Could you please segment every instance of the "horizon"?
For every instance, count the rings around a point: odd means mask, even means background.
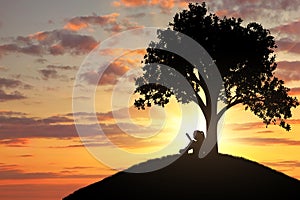
[[[155,106],[142,111],[132,106],[136,96],[132,95],[132,80],[132,74],[125,74],[132,69],[140,69],[145,49],[130,51],[126,49],[118,49],[113,52],[106,48],[99,52],[100,56],[110,58],[122,52],[125,54],[112,61],[104,76],[98,81],[98,72],[78,74],[83,65],[89,67],[88,57],[92,51],[106,42],[126,31],[151,27],[167,28],[168,23],[172,21],[174,15],[187,7],[188,2],[203,2],[201,1],[183,1],[179,0],[163,1],[114,0],[110,1],[93,0],[85,3],[78,0],[55,1],[37,1],[26,0],[17,2],[1,2],[0,13],[0,141],[2,160],[0,164],[0,198],[13,200],[24,199],[38,200],[42,197],[45,199],[62,198],[76,190],[109,176],[135,163],[155,157],[177,153],[190,142],[184,133],[191,135],[195,129],[205,131],[205,118],[196,104],[181,105],[174,100],[164,108]],[[228,110],[222,120],[220,135],[218,139],[219,152],[245,158],[259,163],[300,180],[300,112],[299,107],[292,109],[293,117],[287,120],[293,129],[288,132],[277,126],[270,125],[267,129],[262,121],[245,109],[241,104]],[[291,88],[290,95],[300,99],[300,79],[298,65],[300,65],[300,6],[289,0],[275,1],[271,4],[259,1],[218,1],[206,0],[208,12],[214,12],[220,17],[240,17],[244,20],[243,25],[253,21],[270,30],[278,47],[275,51],[278,66],[274,74],[284,81],[286,86]],[[102,127],[109,141],[126,153],[142,155],[130,160],[113,153],[112,146],[103,141],[103,137],[91,137],[94,132],[79,135],[80,126],[95,130],[94,117]],[[83,108],[94,101],[94,113]],[[95,101],[88,98],[89,92],[95,92]],[[74,87],[83,94],[73,97]],[[105,158],[97,155],[93,152],[105,153]],[[77,118],[83,124],[76,124],[74,114]],[[74,102],[78,103],[78,110],[74,110]],[[136,44],[141,45],[142,41],[136,40]],[[171,143],[175,145],[163,149]],[[179,140],[173,141],[178,135]],[[76,84],[76,80],[83,81]]]

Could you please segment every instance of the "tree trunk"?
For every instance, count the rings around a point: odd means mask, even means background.
[[[216,143],[212,149],[207,155],[206,157],[209,158],[214,158],[219,154],[218,149],[218,143]]]
[[[217,156],[219,152],[218,151],[218,145],[217,141],[218,131],[218,121],[217,117],[213,116],[211,119],[211,120],[207,129],[206,137],[200,149],[199,154],[199,158],[205,158],[203,157],[213,158]]]

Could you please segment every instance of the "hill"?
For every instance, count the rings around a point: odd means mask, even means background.
[[[300,181],[263,165],[243,158],[230,156],[230,155],[221,154],[214,158],[195,159],[188,156],[181,157],[170,165],[162,169],[156,171],[145,173],[133,173],[119,172],[100,181],[78,190],[63,199],[64,200],[83,200],[116,199],[207,199],[215,199],[219,198],[226,199],[249,199],[253,198],[258,199],[270,199],[274,198],[295,199],[300,199]],[[132,167],[146,167],[156,162],[162,162],[169,158],[164,156],[163,158],[151,160]]]

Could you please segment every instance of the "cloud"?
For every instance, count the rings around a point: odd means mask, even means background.
[[[118,13],[111,13],[111,14],[99,16],[98,15],[88,16],[81,16],[75,17],[70,19],[64,27],[64,29],[73,31],[77,31],[86,29],[88,30],[92,30],[95,28],[99,27],[103,28],[103,30],[107,31],[110,33],[115,33],[131,29],[143,27],[144,26],[141,26],[137,23],[130,20],[125,17],[125,18],[118,20],[118,18],[120,14]]]
[[[30,138],[65,138],[78,137],[76,129],[72,119],[68,118],[64,116],[53,116],[45,118],[39,118],[29,117],[26,115],[15,116],[14,114],[8,114],[8,111],[0,112],[0,141],[2,141],[2,144],[15,144],[13,143],[23,144],[23,138],[29,139]],[[14,140],[19,139],[21,140]]]
[[[23,83],[22,81],[13,79],[3,78],[0,77],[0,88],[5,88],[10,89],[14,88],[21,87],[24,89],[32,89],[33,87],[31,85]]]
[[[0,138],[0,145],[4,145],[8,147],[26,147],[29,141],[28,139],[24,138],[13,138],[11,139],[5,139],[1,140]]]
[[[127,7],[138,7],[143,6],[150,5],[150,1],[146,0],[121,0],[119,1],[114,1],[112,5],[116,7],[122,6]],[[154,1],[152,2],[157,2],[158,1]],[[156,4],[158,3],[154,3]]]
[[[260,138],[255,137],[251,138],[238,138],[234,139],[238,142],[240,142],[245,143],[251,145],[256,145],[260,146],[265,145],[287,145],[298,146],[300,145],[300,141],[296,140],[292,140],[283,138]]]
[[[75,126],[72,124],[50,124],[34,121],[32,123],[28,123],[26,124],[26,119],[12,119],[10,118],[5,120],[5,123],[1,122],[0,139],[1,140],[11,139],[18,138],[57,138],[64,139],[78,137],[78,135]],[[16,123],[13,121],[20,121],[20,123]],[[21,123],[24,122],[25,120],[25,123]],[[3,118],[0,119],[3,120]]]
[[[151,126],[144,126],[133,123],[126,113],[127,111],[131,115],[135,112],[138,114],[133,119],[139,119],[144,122],[148,119],[149,112],[140,112],[134,108],[130,108],[135,111],[121,109],[114,112],[98,113],[96,115],[98,122],[92,124],[90,119],[96,114],[92,113],[83,113],[85,112],[76,113],[86,124],[77,124],[76,127],[72,118],[73,113],[68,113],[64,115],[57,115],[44,118],[35,118],[24,115],[17,117],[7,111],[0,112],[0,145],[11,147],[22,147],[27,146],[30,139],[37,138],[50,138],[63,139],[78,138],[78,134],[77,130],[84,130],[84,133],[81,132],[81,137],[85,142],[85,146],[92,147],[101,147],[109,145],[108,140],[103,140],[104,134],[112,143],[122,147],[139,148],[156,145],[165,142],[164,138],[158,138],[144,139],[133,137],[133,135],[137,136],[146,137],[160,130],[162,124],[156,124],[156,122],[151,122]],[[63,146],[49,146],[49,148],[83,148],[83,143],[79,142]],[[160,113],[152,112],[151,117],[161,117]],[[113,120],[114,119],[118,119],[118,124]],[[97,128],[101,125],[101,131]]]
[[[251,22],[255,21],[260,23],[268,28],[278,26],[278,24],[284,24],[288,22],[299,18],[299,8],[300,6],[297,0],[284,0],[272,1],[250,0],[205,0],[209,12],[216,13],[220,18],[225,16],[230,17],[239,17],[243,19],[247,22]],[[182,8],[187,8],[188,3],[193,3],[197,2],[201,4],[204,0],[175,0],[175,7]]]
[[[24,158],[28,158],[35,157],[33,155],[29,154],[24,154],[22,155],[17,156],[19,157]]]
[[[141,18],[146,16],[146,13],[142,12],[140,13],[138,13],[127,15],[128,18]]]
[[[117,13],[111,13],[111,14],[99,16],[95,15],[91,16],[82,16],[71,18],[64,27],[65,29],[69,30],[76,31],[90,27],[90,25],[104,26],[108,26],[112,24],[115,24],[118,16],[121,14]]]
[[[3,72],[8,71],[8,68],[4,66],[0,66],[0,71],[5,71]]]
[[[297,20],[292,22],[291,22],[287,24],[277,26],[271,29],[272,33],[273,31],[278,33],[299,36],[300,30],[300,19]]]
[[[92,36],[81,35],[76,32],[68,30],[62,29],[56,29],[58,30],[38,32],[25,37],[21,36],[15,38],[11,44],[5,44],[0,46],[0,57],[9,53],[21,53],[25,54],[38,56],[45,55],[63,55],[67,53],[72,55],[76,55],[85,54],[89,52],[99,44]]]
[[[261,162],[264,164],[276,167],[284,167],[293,168],[298,167],[296,168],[300,167],[300,162],[297,160],[288,160],[284,161],[270,162]]]
[[[262,122],[258,122],[240,123],[234,123],[226,124],[224,125],[232,130],[237,131],[251,130],[257,129],[264,129],[256,133],[270,133],[271,130],[266,130],[266,125],[261,121]],[[300,124],[300,119],[289,119],[285,121],[291,125],[294,124]]]
[[[48,65],[45,67],[49,69],[62,70],[78,70],[78,67],[76,66],[62,65]]]
[[[288,93],[291,95],[300,95],[300,87],[294,87],[296,88],[291,88],[290,92]]]
[[[120,57],[116,60],[115,60],[107,66],[100,66],[96,72],[96,70],[92,71],[88,71],[81,74],[79,76],[82,80],[83,81],[91,85],[112,85],[116,84],[120,77],[130,70],[139,67],[141,64],[142,57],[145,55],[145,50],[138,50],[127,52],[123,49],[125,52],[123,57]],[[101,55],[114,55],[114,52],[112,52],[108,49],[104,49],[101,53]],[[101,80],[100,77],[100,73],[101,75]]]
[[[57,79],[60,78],[62,80],[66,80],[69,78],[65,75],[63,75],[62,76],[61,71],[65,71],[76,70],[79,68],[75,66],[61,65],[47,65],[46,68],[38,70],[38,71],[41,75],[43,80],[53,79]]]
[[[66,167],[63,169],[70,170],[78,170],[87,169],[91,169],[95,167],[87,166],[76,166],[74,167]]]
[[[280,61],[282,62],[278,62],[278,67],[275,73],[278,77],[286,82],[292,81],[296,81],[300,80],[300,72],[299,74],[300,61]]]
[[[147,7],[151,6],[156,7],[161,9],[162,13],[169,13],[171,9],[175,7],[177,3],[179,3],[178,1],[174,0],[135,0],[121,0],[117,1],[114,1],[111,6],[118,7],[134,8],[141,7]]]
[[[266,130],[262,131],[258,131],[255,133],[264,133],[262,134],[274,133],[274,131],[270,130]]]
[[[92,174],[66,174],[62,173],[46,172],[26,172],[22,170],[16,169],[10,169],[8,170],[0,170],[0,180],[15,180],[34,179],[43,179],[62,178],[104,178],[105,176],[106,175]]]
[[[1,78],[0,76],[0,87],[3,88],[15,88],[23,84],[22,83],[22,82],[18,80],[9,79],[5,78]]]
[[[265,125],[263,122],[250,122],[248,123],[237,123],[225,124],[226,127],[228,127],[233,130],[238,131],[249,130],[256,129],[260,129],[266,126]]]
[[[283,38],[277,41],[276,42],[276,43],[278,47],[276,51],[286,51],[291,53],[300,54],[300,42],[292,40],[293,39],[287,38]]]
[[[43,58],[39,58],[35,60],[35,62],[43,64],[47,62],[47,59]]]
[[[42,119],[43,124],[44,123],[51,124],[53,124],[65,123],[72,122],[73,124],[74,120],[64,116],[53,116],[46,118]]]
[[[27,114],[28,113],[20,112],[12,111],[8,111],[2,110],[4,111],[0,111],[0,116],[17,116],[15,115],[20,116],[26,116]]]
[[[59,77],[58,74],[58,72],[54,69],[42,69],[38,71],[42,76],[43,79],[46,80],[51,79],[49,78],[55,79]]]
[[[222,15],[224,14],[228,16],[241,17],[246,18],[253,20],[269,18],[276,19],[276,21],[281,21],[285,19],[281,16],[283,12],[295,11],[299,8],[297,0],[285,0],[271,1],[249,0],[222,0],[218,1],[212,0],[208,0],[204,2],[206,2],[209,9],[217,13]],[[150,7],[158,8],[164,13],[170,13],[171,10],[176,7],[181,8],[186,7],[188,3],[202,3],[204,0],[120,0],[112,2],[112,6],[116,7],[135,8],[146,8]],[[276,10],[281,12],[273,12]]]
[[[6,93],[5,91],[0,89],[0,102],[2,102],[14,100],[26,99],[26,96],[25,96],[21,93],[19,91],[15,91],[10,93]]]
[[[89,71],[84,73],[80,75],[80,78],[85,81],[89,84],[94,85],[113,85],[117,82],[118,78],[126,73],[129,69],[125,62],[124,62],[117,60],[110,64],[105,70],[104,67],[100,67],[99,72],[93,71]],[[102,73],[101,80],[100,78],[100,74]]]

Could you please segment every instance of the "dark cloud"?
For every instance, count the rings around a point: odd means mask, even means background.
[[[276,32],[276,33],[292,35],[299,36],[300,32],[300,19],[296,20],[298,21],[295,21],[285,24],[277,26],[271,29],[272,32]]]
[[[47,65],[46,68],[38,70],[42,77],[41,78],[45,80],[52,79],[58,79],[58,78],[62,80],[69,80],[69,78],[61,73],[63,71],[68,71],[72,70],[74,71],[78,69],[79,68],[75,66],[61,65]]]
[[[9,147],[23,147],[28,145],[28,141],[33,138],[50,138],[63,139],[78,138],[78,129],[80,132],[80,137],[85,139],[84,145],[90,147],[108,146],[109,144],[107,140],[103,140],[102,132],[114,144],[124,147],[137,147],[151,145],[150,140],[133,137],[127,133],[144,136],[143,134],[155,133],[158,130],[155,125],[150,127],[137,126],[137,125],[131,123],[123,122],[117,124],[110,120],[114,118],[112,112],[104,113],[97,113],[97,118],[95,119],[100,121],[92,124],[90,119],[93,115],[93,113],[76,113],[81,116],[85,124],[79,124],[75,125],[71,117],[74,114],[70,113],[65,115],[53,116],[46,118],[38,118],[28,117],[27,115],[18,117],[9,115],[0,115],[0,144]],[[50,146],[49,148],[83,148],[83,143],[79,142],[64,146]],[[124,110],[118,110],[116,114],[118,119],[123,119],[127,117]],[[101,131],[99,130],[98,126],[101,126]]]
[[[62,70],[76,70],[79,68],[77,66],[73,66],[63,65],[48,65],[45,67],[49,69]]]
[[[0,145],[4,145],[8,147],[27,147],[27,145],[29,141],[28,139],[24,138],[14,138],[10,139],[5,139],[1,140],[0,138]]]
[[[30,85],[22,82],[23,81],[13,79],[3,78],[0,77],[0,88],[5,88],[10,89],[20,87],[24,89],[31,89],[34,87]]]
[[[76,130],[75,125],[71,124],[55,124],[53,125],[35,121],[35,122],[29,124],[15,123],[13,121],[25,121],[27,120],[17,119],[19,120],[13,119],[7,119],[4,125],[1,121],[0,140],[3,140],[17,138],[59,138],[64,139],[78,137],[77,131]],[[9,125],[8,121],[12,121]]]
[[[141,18],[146,16],[146,13],[142,12],[141,13],[131,14],[132,15],[127,15],[128,18]]]
[[[50,124],[67,123],[70,122],[74,122],[74,120],[64,116],[53,116],[49,117],[41,120],[45,123]]]
[[[35,60],[35,62],[43,64],[47,62],[47,59],[43,58],[39,58]]]
[[[275,74],[281,79],[285,81],[286,82],[292,81],[296,81],[300,80],[300,75],[299,71],[300,67],[300,61],[281,61],[283,62],[278,62],[278,67]]]
[[[33,173],[22,171],[24,170],[13,169],[9,169],[11,170],[6,170],[0,171],[0,180],[15,180],[34,179],[42,179],[61,178],[104,178],[105,176],[106,175],[102,175],[96,174],[98,175],[92,174],[66,174],[62,173],[44,172],[31,172]]]
[[[112,63],[105,69],[105,66],[99,68],[99,71],[89,71],[82,74],[80,76],[81,79],[89,84],[94,85],[115,85],[119,77],[125,74],[129,69],[127,60],[124,60],[120,59],[122,60],[117,60]],[[101,77],[100,79],[100,74],[102,74]]]
[[[13,100],[17,100],[24,99],[27,97],[25,96],[21,93],[19,91],[15,91],[10,93],[6,93],[5,91],[0,89],[0,102],[10,101]]]
[[[293,40],[289,38],[283,38],[277,41],[276,42],[276,43],[278,47],[276,51],[286,51],[291,53],[300,54],[300,42]]]
[[[3,88],[14,88],[18,87],[22,85],[22,82],[18,80],[3,78],[0,77],[0,87]]]
[[[264,21],[268,21],[275,24],[279,21],[283,21],[284,20],[282,16],[284,12],[295,11],[299,8],[298,0],[284,0],[272,1],[250,0],[223,0],[219,1],[209,0],[207,2],[209,8],[215,11],[219,11],[223,15],[229,16],[240,17],[252,20],[259,21],[263,20]],[[201,0],[197,2],[202,2]]]
[[[21,116],[25,116],[28,114],[23,112],[9,111],[0,111],[0,116],[16,116],[14,115]]]
[[[0,45],[0,56],[10,53],[21,53],[40,56],[43,55],[62,55],[68,53],[72,55],[76,55],[85,54],[91,51],[99,43],[91,36],[81,35],[76,32],[68,30],[62,29],[56,29],[58,30],[38,32],[31,35],[25,37],[21,36],[17,37],[13,40],[13,43],[9,44]]]
[[[51,79],[49,78],[55,79],[59,77],[58,74],[58,72],[54,69],[42,69],[38,71],[42,76],[43,79],[46,80]]]
[[[82,73],[80,76],[81,79],[91,85],[98,85],[99,83],[100,74],[98,72],[94,71],[90,71],[88,72]]]
[[[33,155],[29,154],[24,154],[22,155],[17,156],[19,157],[24,158],[28,158],[35,157]]]
[[[63,138],[78,137],[77,132],[74,124],[72,119],[62,116],[52,116],[44,119],[38,118],[28,117],[25,115],[15,116],[15,112],[13,115],[7,114],[9,112],[4,110],[0,116],[0,140],[2,140],[3,144],[9,144],[20,143],[24,142],[23,138]],[[19,139],[23,139],[19,141],[14,139]]]
[[[55,24],[55,22],[54,21],[50,19],[49,21],[48,19],[48,24]]]
[[[63,169],[70,170],[76,170],[87,169],[91,169],[95,167],[87,166],[76,166],[74,167],[66,167]]]

